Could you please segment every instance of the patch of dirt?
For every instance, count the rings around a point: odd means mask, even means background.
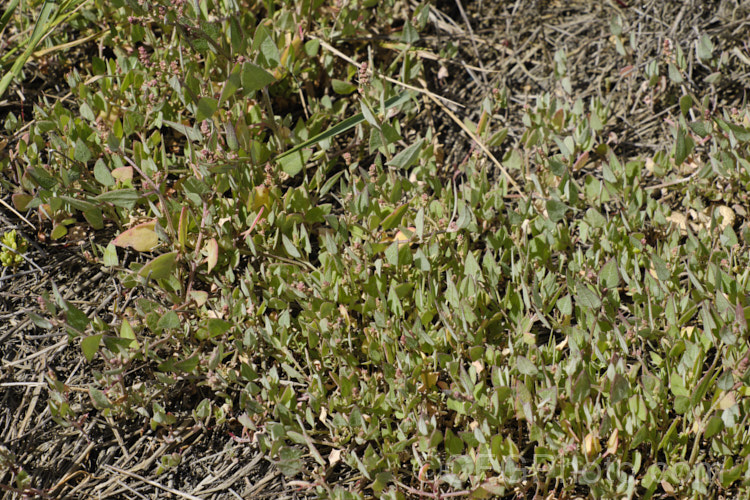
[[[461,118],[478,122],[482,102],[494,89],[507,90],[510,99],[501,122],[510,130],[505,147],[519,140],[525,127],[521,121],[523,107],[535,105],[535,97],[545,92],[570,101],[582,99],[586,108],[593,97],[609,106],[611,117],[602,133],[616,154],[624,158],[649,157],[672,146],[663,139],[673,137],[667,120],[680,112],[674,96],[682,94],[666,74],[665,67],[680,46],[688,63],[682,86],[699,99],[707,95],[721,96],[721,101],[710,103],[717,110],[741,106],[750,87],[750,74],[747,69],[750,2],[650,1],[638,3],[628,0],[589,1],[521,0],[514,2],[465,1],[443,0],[431,10],[432,32],[420,39],[437,55],[451,43],[458,47],[458,56],[451,60],[425,60],[432,90],[461,104],[464,108],[451,107]],[[472,149],[472,141],[451,121],[436,110],[433,122],[437,124],[447,151],[446,164],[460,166]],[[696,57],[696,46],[704,34],[712,39],[716,56],[725,50],[731,54],[718,82],[709,84],[707,77],[714,71]],[[555,77],[557,51],[564,51],[572,98],[565,92]],[[647,67],[655,62],[662,66],[658,85],[649,87]],[[612,25],[621,25],[620,53]],[[494,152],[501,158],[504,149]]]

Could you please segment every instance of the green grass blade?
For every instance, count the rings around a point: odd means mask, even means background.
[[[13,79],[18,77],[23,67],[35,49],[38,43],[48,31],[50,27],[49,21],[57,7],[54,2],[47,0],[43,5],[32,34],[23,53],[17,58],[12,67],[3,77],[0,81],[0,98],[2,98]]]
[[[281,154],[276,157],[276,162],[303,149],[311,146],[345,132],[364,121],[363,113],[359,113],[342,121],[310,139],[297,145]],[[379,110],[382,112],[399,105],[409,100],[413,95],[410,91],[406,91],[391,98],[384,102],[384,109]]]
[[[0,18],[0,36],[2,36],[5,29],[10,20],[15,12],[20,0],[11,0],[11,2],[6,9],[3,14]],[[0,62],[4,67],[6,64],[5,60],[10,60],[14,53],[15,53],[20,49],[17,47],[13,47],[15,48],[10,49],[0,57]]]
[[[0,19],[0,34],[4,30],[15,11],[15,10],[20,2],[20,0],[11,0],[10,4],[7,7],[5,11]]]
[[[50,0],[46,0],[37,19],[34,29],[30,37],[26,43],[26,47],[22,54],[16,59],[12,67],[3,77],[0,81],[0,98],[3,97],[13,79],[19,76],[23,67],[34,52],[39,43],[46,37],[60,24],[72,16],[87,0],[80,1],[76,0],[69,1],[59,8],[56,2]],[[10,17],[9,13],[18,4],[18,0],[14,0],[14,5],[13,3],[0,20],[0,26],[3,22],[7,23]],[[63,11],[66,14],[60,15]]]

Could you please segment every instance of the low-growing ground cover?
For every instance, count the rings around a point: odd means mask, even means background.
[[[0,19],[4,47],[0,93],[4,130],[0,143],[2,210],[0,485],[4,496],[74,497],[292,498],[297,496],[411,498],[738,497],[748,491],[748,247],[747,202],[750,119],[742,94],[748,85],[747,8],[730,3],[517,2],[509,5],[397,2],[72,1],[11,3]]]

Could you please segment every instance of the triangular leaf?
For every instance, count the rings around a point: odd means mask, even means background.
[[[585,308],[595,310],[601,308],[601,301],[597,294],[586,286],[585,284],[579,283],[577,287],[577,302],[580,306]]]
[[[92,155],[91,151],[85,143],[79,138],[76,142],[74,152],[74,159],[82,163],[87,163],[91,159]]]
[[[629,397],[630,386],[626,378],[619,373],[615,375],[611,385],[611,402],[615,404]]]
[[[422,150],[424,139],[420,139],[419,141],[409,146],[394,157],[387,164],[397,168],[406,169],[414,164]]]
[[[138,275],[145,278],[156,279],[165,279],[170,275],[175,265],[178,252],[171,252],[159,256],[149,262],[139,271]]]
[[[91,362],[96,354],[98,350],[102,336],[102,334],[96,334],[84,338],[81,342],[81,349],[87,361]]]
[[[218,100],[213,98],[201,97],[199,101],[197,106],[196,121],[201,122],[205,120],[210,118],[215,112],[218,106]]]
[[[383,220],[381,224],[384,230],[389,230],[399,225],[404,214],[408,207],[408,204],[404,204],[394,209],[394,211]]]
[[[241,82],[245,93],[259,90],[276,81],[272,75],[262,68],[250,62],[245,62],[242,67]]]
[[[609,289],[617,288],[620,278],[616,260],[612,258],[600,269],[599,278],[600,285]]]

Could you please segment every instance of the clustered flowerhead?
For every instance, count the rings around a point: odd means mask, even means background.
[[[199,151],[199,156],[207,163],[211,164],[216,163],[219,159],[217,152],[205,148]]]
[[[210,134],[211,130],[210,123],[208,120],[203,120],[201,123],[200,130],[203,136],[206,137]]]
[[[150,57],[145,46],[142,45],[138,47],[138,58],[142,65],[143,65],[148,68],[151,67],[152,63],[151,62]]]
[[[264,170],[265,174],[265,180],[264,184],[268,187],[274,186],[276,183],[274,177],[274,171],[273,167],[269,161],[265,166]]]
[[[671,64],[675,63],[675,57],[673,47],[673,42],[666,38],[663,42],[662,50],[662,54],[666,62]]]
[[[359,67],[358,77],[359,87],[359,91],[362,92],[366,89],[369,84],[370,76],[367,62],[362,62]]]
[[[24,261],[22,255],[27,250],[28,244],[23,238],[17,239],[16,229],[14,229],[5,233],[2,238],[2,248],[0,248],[0,263],[6,267],[16,267]]]

